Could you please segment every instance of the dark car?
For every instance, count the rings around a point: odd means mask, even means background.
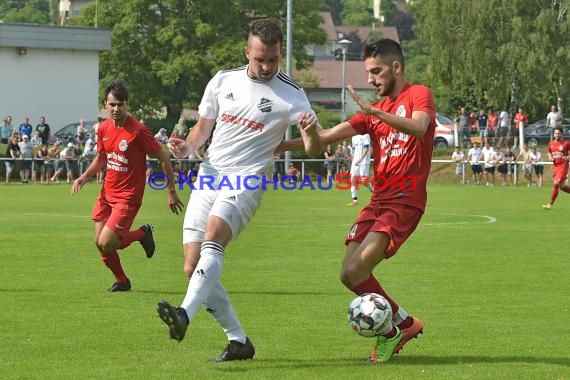
[[[543,119],[524,127],[524,132],[525,142],[530,146],[535,146],[539,144],[547,144],[551,139],[553,128],[546,126],[546,119]],[[563,129],[563,138],[570,141],[570,118],[566,118],[562,120],[561,126]]]
[[[50,144],[52,144],[56,141],[60,141],[64,143],[72,142],[74,143],[77,136],[77,126],[79,125],[79,121],[77,121],[66,125],[51,134],[49,141]],[[97,122],[97,120],[92,120],[90,121],[85,121],[85,126],[88,131],[86,135],[94,134],[93,127]]]

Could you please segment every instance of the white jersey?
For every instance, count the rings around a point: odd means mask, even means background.
[[[362,156],[365,149],[367,148],[367,152],[366,156],[360,163],[360,165],[369,165],[370,163],[371,152],[370,145],[370,137],[367,133],[363,135],[356,135],[352,137],[353,158],[352,163],[354,165],[359,161]]]
[[[282,140],[288,126],[296,124],[299,116],[303,112],[313,112],[304,91],[291,78],[279,70],[269,82],[261,82],[250,78],[247,74],[247,65],[237,68],[218,72],[208,83],[198,109],[200,116],[209,119],[215,119],[216,123],[211,143],[204,157],[203,169],[205,174],[212,172],[224,173],[259,174],[271,175],[273,171],[273,158],[275,149]]]

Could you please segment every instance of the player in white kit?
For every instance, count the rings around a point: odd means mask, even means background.
[[[352,201],[347,205],[354,206],[358,204],[358,191],[361,186],[366,186],[372,193],[373,189],[370,183],[371,182],[370,173],[370,160],[371,156],[370,143],[370,137],[367,133],[363,135],[356,135],[352,137],[352,147],[353,151],[352,162],[350,170],[351,180],[351,193]]]
[[[184,220],[183,237],[185,260],[184,271],[190,278],[186,295],[179,308],[160,300],[157,309],[159,316],[168,326],[171,338],[180,341],[184,338],[189,323],[202,305],[224,329],[229,342],[222,354],[212,360],[218,362],[253,358],[256,350],[240,325],[226,291],[220,281],[225,248],[245,227],[259,206],[264,188],[261,177],[266,176],[272,181],[274,151],[282,140],[288,125],[297,124],[304,142],[306,153],[315,157],[321,154],[322,149],[317,131],[317,119],[303,90],[279,68],[283,35],[279,26],[270,20],[258,20],[252,23],[245,52],[249,65],[229,70],[220,71],[208,83],[198,110],[200,117],[186,140],[171,139],[168,145],[175,157],[182,158],[199,149],[213,133],[212,140],[198,174],[198,178],[214,178],[213,189],[203,187],[192,191]],[[245,187],[243,181],[246,176],[251,176]]]

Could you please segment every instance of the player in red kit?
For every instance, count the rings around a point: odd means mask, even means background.
[[[553,162],[553,175],[554,179],[552,192],[549,202],[542,207],[546,210],[551,210],[560,190],[570,194],[570,186],[566,182],[569,168],[570,152],[570,142],[563,139],[562,136],[563,131],[561,127],[556,127],[553,132],[553,139],[548,146],[548,151],[549,157]]]
[[[147,257],[151,258],[154,254],[155,248],[153,226],[147,223],[136,230],[129,231],[142,203],[146,181],[146,155],[156,158],[160,161],[164,173],[170,178],[174,178],[172,167],[168,156],[154,138],[152,132],[144,125],[128,114],[128,90],[124,81],[119,79],[111,82],[105,89],[105,106],[111,117],[100,124],[97,133],[97,154],[88,169],[72,183],[71,195],[76,194],[84,184],[106,165],[106,176],[92,212],[92,218],[95,223],[95,242],[104,263],[114,275],[115,282],[108,292],[119,292],[131,290],[131,282],[123,270],[117,250],[126,248],[135,241],[139,241],[144,249]],[[168,207],[176,214],[182,210],[183,205],[175,192],[174,181],[168,183]]]
[[[374,269],[380,262],[393,256],[418,225],[425,209],[427,198],[426,186],[430,170],[436,121],[434,99],[430,89],[424,86],[408,83],[405,78],[403,53],[399,44],[391,39],[382,39],[366,46],[364,50],[364,64],[369,83],[375,87],[382,100],[370,105],[357,95],[352,87],[348,85],[349,93],[362,110],[350,119],[320,133],[322,146],[357,135],[369,134],[374,152],[374,179],[372,185],[374,190],[369,204],[361,210],[345,241],[346,249],[341,271],[341,280],[346,287],[358,295],[366,293],[377,293],[386,298],[393,309],[393,327],[388,334],[378,336],[369,359],[373,362],[386,362],[411,339],[418,336],[423,330],[423,322],[411,316],[389,296],[372,273]],[[279,150],[298,149],[301,145],[299,140],[289,140],[282,143]]]

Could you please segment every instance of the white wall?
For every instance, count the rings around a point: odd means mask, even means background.
[[[98,114],[98,88],[99,56],[97,51],[91,51],[27,48],[26,55],[19,55],[17,47],[0,47],[0,118],[4,118],[8,115],[13,116],[13,125],[17,127],[25,117],[29,117],[34,128],[38,124],[40,116],[45,116],[47,121],[51,128],[52,133],[67,124],[83,118],[89,120],[96,119]]]

